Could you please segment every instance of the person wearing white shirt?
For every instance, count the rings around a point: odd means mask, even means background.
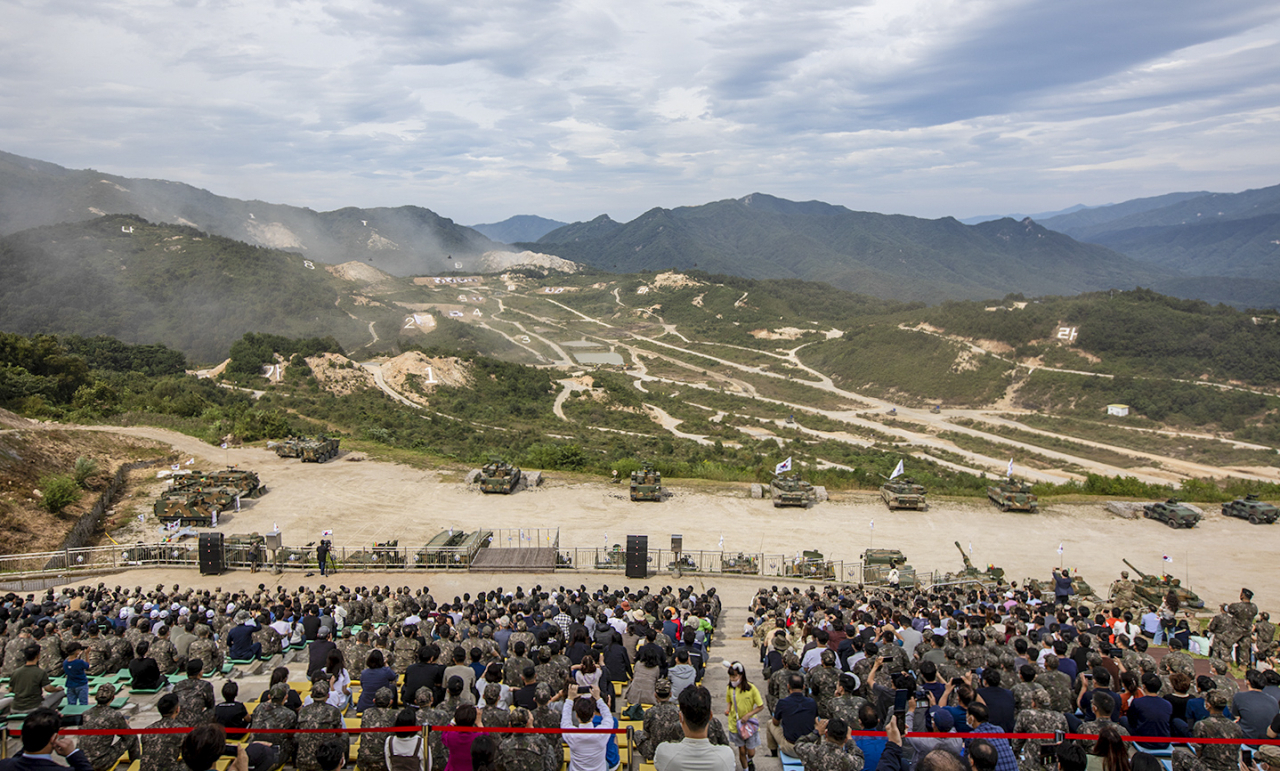
[[[656,771],[734,771],[737,762],[733,748],[726,746],[711,745],[707,732],[711,717],[712,701],[709,691],[700,685],[684,689],[679,698],[680,719],[685,738],[680,742],[663,742],[655,749],[654,762]]]
[[[562,736],[570,751],[568,771],[609,771],[606,758],[607,748],[610,735],[605,733],[567,733]],[[562,709],[561,729],[568,729],[591,726],[594,715],[598,712],[603,717],[598,729],[613,729],[616,724],[606,703],[601,699],[598,685],[591,685],[589,698],[566,699]],[[576,715],[578,725],[574,720]]]

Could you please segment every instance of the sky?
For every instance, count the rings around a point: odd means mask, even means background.
[[[857,209],[932,217],[1045,211],[1187,190],[1232,192],[1280,183],[1280,5],[1271,0],[943,0],[630,2],[290,0],[0,0],[0,150],[76,168],[187,182],[222,195],[315,207],[422,205],[466,225],[530,213],[572,222],[607,213],[624,222],[652,208],[691,205],[762,192],[798,200],[817,199]]]

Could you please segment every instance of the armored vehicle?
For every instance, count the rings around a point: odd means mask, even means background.
[[[681,554],[674,560],[667,565],[668,569],[681,573],[700,572],[700,567],[694,558],[686,554]]]
[[[1016,510],[1034,512],[1038,512],[1038,500],[1036,495],[1031,492],[1031,485],[1010,478],[998,484],[987,486],[987,497],[1004,511]]]
[[[787,563],[784,573],[787,577],[795,577],[826,581],[835,580],[835,570],[832,562],[825,560],[822,552],[812,551],[803,551],[801,558]]]
[[[415,567],[434,567],[447,566],[452,562],[459,561],[454,559],[467,535],[466,531],[460,530],[442,530],[429,541],[415,556]]]
[[[1180,605],[1196,609],[1202,609],[1205,602],[1189,589],[1180,586],[1180,580],[1166,574],[1160,577],[1143,573],[1125,559],[1121,560],[1139,575],[1141,580],[1135,582],[1135,594],[1146,603],[1159,607],[1168,593],[1172,591],[1179,600]]]
[[[912,587],[918,585],[918,578],[913,567],[906,564],[907,558],[899,549],[867,549],[862,553],[863,569],[863,583],[867,585],[882,586],[889,584],[890,572],[893,568],[898,568],[898,580],[899,586]]]
[[[160,520],[167,523],[176,521],[183,526],[193,525],[207,528],[213,524],[213,513],[233,509],[238,492],[232,488],[216,487],[190,490],[160,498],[153,507],[153,511]]]
[[[799,474],[775,476],[769,486],[774,507],[794,506],[805,507],[816,501],[817,495],[813,486],[800,478]]]
[[[869,549],[863,552],[862,559],[864,565],[875,565],[900,566],[906,564],[907,559],[903,553],[897,549]]]
[[[1100,599],[1095,594],[1091,586],[1077,573],[1072,576],[1072,586],[1075,599],[1087,599],[1091,598]],[[1039,590],[1042,596],[1053,596],[1055,587],[1053,581],[1049,580],[1027,579],[1024,583],[1024,587],[1028,590]]]
[[[404,554],[398,547],[398,538],[385,542],[375,542],[371,549],[362,549],[358,551],[348,551],[345,555],[345,563],[350,567],[361,566],[377,569],[400,569],[404,567]]]
[[[1180,528],[1192,528],[1201,520],[1201,515],[1171,498],[1164,502],[1159,502],[1143,505],[1143,513],[1144,517],[1162,522],[1175,529]]]
[[[749,555],[739,552],[735,557],[725,556],[721,558],[721,573],[747,574],[760,574],[760,568],[756,556]]]
[[[952,580],[976,580],[985,584],[1002,584],[1004,580],[1004,573],[1003,569],[990,564],[985,571],[976,568],[958,541],[953,542],[961,555],[965,568],[956,574],[946,574]]]
[[[310,438],[301,440],[299,444],[299,456],[302,462],[310,462],[323,463],[337,456],[339,451],[340,440],[321,436],[315,439]]]
[[[903,477],[895,480],[889,480],[879,488],[881,496],[890,510],[899,509],[910,509],[923,510],[927,509],[925,486],[915,483],[911,478]]]
[[[485,493],[496,493],[509,494],[516,491],[522,478],[521,470],[495,456],[491,456],[490,461],[480,469],[479,480],[481,491]]]
[[[224,542],[225,552],[225,560],[228,565],[239,564],[249,564],[251,559],[251,549],[255,543],[260,545],[260,561],[265,562],[267,558],[265,546],[265,538],[257,532],[249,534],[234,534],[226,537]]]
[[[597,551],[594,565],[596,569],[605,570],[617,569],[620,570],[626,568],[626,554],[620,544],[614,544],[611,549],[606,549],[598,553]]]
[[[1221,510],[1223,515],[1237,518],[1246,519],[1252,524],[1270,524],[1275,522],[1280,515],[1280,511],[1275,505],[1260,501],[1255,494],[1249,494],[1244,499],[1239,498],[1227,503],[1222,504]]]
[[[277,455],[282,458],[297,458],[301,457],[301,445],[302,439],[295,437],[290,437],[278,443],[275,443],[273,448]]]
[[[233,466],[204,475],[206,482],[216,486],[233,488],[238,490],[241,498],[255,498],[265,494],[266,489],[255,472],[239,469]]]
[[[641,470],[631,472],[630,479],[630,500],[635,501],[662,501],[664,495],[661,472],[655,470],[651,463],[646,462]]]

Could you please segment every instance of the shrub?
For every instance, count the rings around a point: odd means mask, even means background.
[[[99,467],[96,461],[85,456],[79,456],[74,464],[72,472],[74,480],[79,487],[85,488],[89,479],[98,473]]]
[[[39,488],[42,496],[40,505],[48,511],[55,514],[59,513],[68,506],[78,501],[82,495],[79,485],[74,477],[70,475],[51,475],[40,479]]]

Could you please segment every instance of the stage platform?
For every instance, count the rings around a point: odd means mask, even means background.
[[[552,572],[556,567],[557,548],[510,548],[490,547],[479,550],[470,565],[470,570],[481,572]]]

